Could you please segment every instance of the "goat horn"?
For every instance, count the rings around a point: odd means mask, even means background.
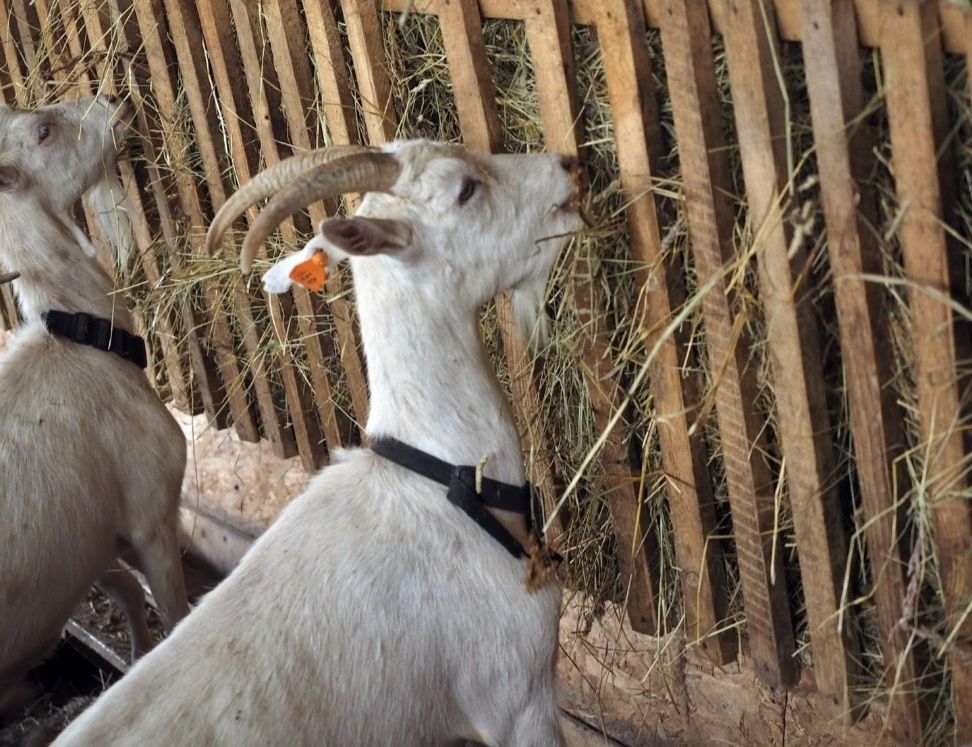
[[[353,154],[371,152],[370,148],[363,146],[336,146],[299,154],[286,159],[260,172],[233,194],[223,205],[214,218],[207,233],[206,252],[210,255],[214,253],[222,237],[233,222],[250,207],[278,190],[310,169]]]
[[[254,221],[244,240],[241,252],[241,265],[244,272],[248,271],[259,247],[278,225],[290,215],[316,201],[339,196],[351,192],[390,192],[401,172],[401,167],[395,156],[375,151],[344,156],[336,160],[315,166],[288,183],[286,187],[271,199]]]
[[[0,285],[8,283],[20,277],[20,272],[0,272]]]

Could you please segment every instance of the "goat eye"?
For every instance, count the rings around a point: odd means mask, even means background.
[[[43,124],[38,127],[37,135],[39,144],[43,142],[49,137],[51,130],[50,124]]]
[[[458,196],[458,203],[462,205],[468,202],[474,194],[478,185],[477,181],[469,177],[465,177],[461,190]]]

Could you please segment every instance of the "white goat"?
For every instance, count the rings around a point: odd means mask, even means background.
[[[284,511],[233,572],[174,632],[61,735],[58,745],[444,745],[470,740],[490,745],[543,747],[562,744],[553,684],[561,590],[554,582],[528,591],[526,561],[515,557],[448,499],[444,487],[365,448],[343,451]],[[396,438],[456,465],[484,464],[484,475],[520,486],[524,481],[517,429],[480,339],[478,312],[487,299],[512,288],[524,330],[530,332],[540,313],[544,287],[556,254],[580,223],[575,209],[577,165],[556,155],[481,156],[426,141],[408,141],[372,151],[333,149],[295,157],[264,172],[234,195],[209,230],[214,242],[244,208],[284,186],[260,215],[243,245],[243,266],[282,218],[312,201],[348,192],[367,192],[354,219],[328,218],[299,257],[304,260],[323,247],[332,261],[350,257],[371,390],[370,438]],[[529,540],[522,514],[494,512],[507,529],[524,546]],[[264,278],[269,290],[287,289],[292,257],[280,263]]]
[[[188,612],[177,541],[177,510],[186,457],[185,436],[150,387],[140,367],[115,354],[50,334],[41,314],[49,311],[82,312],[110,321],[112,345],[134,330],[128,310],[115,302],[111,280],[93,256],[92,245],[71,217],[74,204],[93,186],[110,195],[114,190],[115,141],[127,127],[131,110],[102,96],[25,111],[0,107],[0,262],[21,274],[13,286],[25,322],[0,360],[0,714],[15,709],[29,693],[22,676],[53,648],[68,617],[96,580],[129,614],[135,653],[152,645],[144,620],[144,595],[134,578],[115,564],[118,539],[128,540],[139,554],[168,629]],[[118,237],[116,217],[108,211],[101,215],[102,233]]]

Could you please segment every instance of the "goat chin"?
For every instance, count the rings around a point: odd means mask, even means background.
[[[91,188],[86,195],[87,204],[95,217],[99,234],[109,249],[115,265],[122,271],[126,271],[134,242],[132,230],[124,188],[117,176],[109,172]]]
[[[511,294],[511,301],[514,318],[517,329],[522,339],[528,342],[532,350],[536,351],[544,346],[549,338],[549,323],[544,306],[546,282],[540,282],[516,289]]]

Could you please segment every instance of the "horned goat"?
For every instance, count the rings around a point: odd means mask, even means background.
[[[167,628],[188,612],[177,540],[177,512],[186,457],[185,436],[149,385],[141,368],[117,354],[121,340],[137,343],[128,309],[117,303],[110,278],[93,255],[93,246],[72,217],[73,205],[94,187],[104,195],[94,203],[105,205],[114,199],[116,142],[128,127],[131,106],[103,97],[92,97],[26,111],[0,107],[0,262],[20,273],[13,286],[24,321],[0,361],[0,714],[14,710],[30,692],[23,675],[53,649],[70,614],[95,581],[129,613],[135,654],[150,647],[141,586],[115,562],[119,538],[129,541],[140,557]],[[93,348],[86,337],[54,335],[57,314],[104,333],[103,350]],[[116,216],[106,211],[98,217],[103,233],[118,237]]]
[[[372,396],[366,433],[376,446],[342,451],[281,514],[226,580],[210,593],[169,639],[148,655],[61,735],[58,745],[177,744],[238,745],[440,745],[473,742],[508,747],[562,745],[553,685],[561,591],[554,581],[528,590],[522,547],[529,543],[523,514],[497,510],[474,521],[450,496],[475,497],[482,484],[525,483],[517,429],[480,338],[478,311],[495,294],[512,289],[522,328],[529,333],[541,312],[545,284],[559,249],[581,224],[576,211],[578,164],[556,155],[473,155],[455,146],[411,140],[374,149],[330,149],[293,157],[261,173],[226,204],[209,231],[212,244],[247,207],[281,189],[255,220],[243,245],[242,264],[248,270],[257,248],[282,219],[311,202],[350,192],[367,193],[354,218],[328,218],[302,252],[277,264],[264,278],[268,291],[288,290],[290,270],[323,249],[331,263],[349,257]],[[481,473],[445,487],[375,451],[393,438],[453,465],[482,465]]]

